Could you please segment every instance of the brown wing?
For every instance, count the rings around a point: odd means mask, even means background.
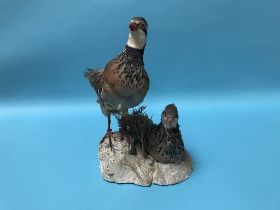
[[[119,72],[120,74],[119,65],[121,65],[113,60],[109,62],[108,62],[104,70],[103,74],[103,78],[104,84],[105,82],[108,87],[108,89],[113,89],[115,93],[116,92],[121,92],[122,90],[121,78]]]

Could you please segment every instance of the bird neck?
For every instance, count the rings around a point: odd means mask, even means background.
[[[128,36],[127,45],[130,47],[138,49],[143,49],[145,46],[146,45],[147,33],[146,33],[142,30],[138,30],[134,31],[130,31]]]
[[[126,45],[124,50],[127,54],[133,58],[137,59],[141,58],[139,59],[143,60],[143,56],[145,47],[145,45],[143,49],[139,49],[131,47],[127,45]]]

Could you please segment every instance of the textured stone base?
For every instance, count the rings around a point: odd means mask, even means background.
[[[178,183],[183,181],[187,179],[190,175],[192,171],[192,161],[190,155],[186,152],[185,154],[186,160],[178,164],[168,164],[160,163],[155,161],[150,157],[144,158],[142,154],[138,151],[136,156],[128,154],[130,150],[130,146],[126,139],[120,140],[120,133],[114,133],[112,139],[113,150],[112,152],[109,146],[109,140],[107,137],[102,144],[99,145],[99,152],[98,154],[100,162],[100,168],[102,176],[106,181],[120,183],[132,183],[137,185],[146,186],[150,186],[151,184],[166,185],[170,185]]]

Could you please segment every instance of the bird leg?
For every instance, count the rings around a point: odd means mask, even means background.
[[[110,114],[107,116],[108,120],[108,125],[106,134],[105,134],[100,143],[101,145],[107,137],[108,139],[109,137],[109,145],[112,152],[112,130],[110,126],[111,124],[111,114]]]

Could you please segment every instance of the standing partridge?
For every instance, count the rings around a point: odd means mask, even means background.
[[[123,114],[127,113],[128,109],[139,105],[143,100],[146,95],[149,88],[149,78],[147,72],[145,71],[143,57],[144,51],[146,44],[148,25],[146,21],[143,17],[133,17],[129,24],[129,34],[127,43],[123,51],[113,59],[108,62],[104,69],[89,69],[85,72],[85,76],[89,81],[91,85],[94,89],[97,95],[97,101],[100,105],[102,111],[108,118],[108,126],[107,131],[101,142],[102,143],[106,137],[108,137],[110,146],[112,150],[112,144],[111,139],[112,131],[110,127],[111,120],[110,119],[111,114]]]

